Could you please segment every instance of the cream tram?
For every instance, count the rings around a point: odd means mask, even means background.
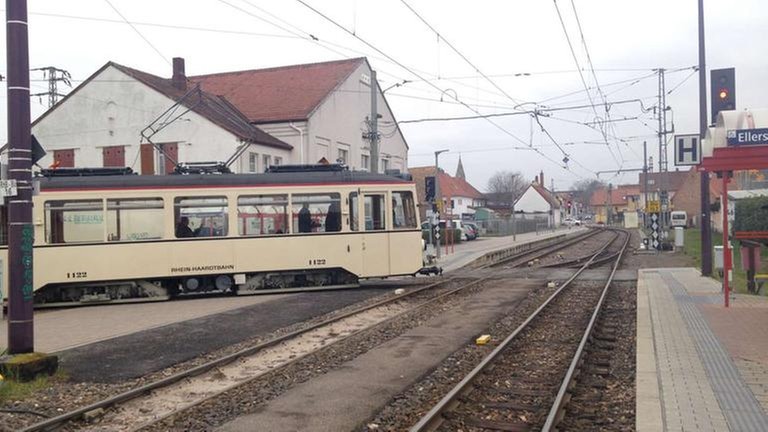
[[[286,168],[281,172],[258,174],[200,174],[157,176],[113,175],[40,177],[40,193],[34,197],[33,221],[35,228],[34,268],[35,304],[75,305],[96,302],[115,302],[161,300],[178,295],[211,291],[243,294],[292,290],[357,286],[359,279],[416,274],[422,267],[421,231],[415,202],[416,192],[413,182],[393,176],[352,171],[333,165],[323,168]],[[3,247],[0,257],[7,263],[7,247]],[[3,269],[4,284],[7,288],[7,269]]]

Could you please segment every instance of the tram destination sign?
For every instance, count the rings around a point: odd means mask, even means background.
[[[768,145],[768,128],[762,128],[758,129],[728,130],[726,136],[728,146],[738,146],[761,145]]]

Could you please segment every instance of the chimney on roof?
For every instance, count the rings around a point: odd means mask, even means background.
[[[183,91],[187,91],[187,79],[185,73],[185,62],[184,58],[178,57],[174,57],[172,61],[173,68],[172,83],[173,87]]]
[[[539,183],[541,186],[545,186],[544,179],[543,169],[542,171],[541,169],[539,179]]]

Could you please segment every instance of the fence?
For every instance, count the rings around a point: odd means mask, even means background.
[[[550,230],[548,218],[527,218],[523,219],[518,217],[513,223],[512,219],[493,219],[478,221],[474,221],[481,228],[481,234],[487,236],[506,236],[514,234],[519,234],[531,232],[538,232]]]

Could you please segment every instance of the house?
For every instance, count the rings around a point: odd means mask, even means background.
[[[448,214],[453,219],[474,219],[475,208],[485,205],[484,195],[465,180],[463,173],[463,167],[460,161],[457,171],[457,177],[450,176],[441,169],[438,176],[440,196],[444,204],[444,214]],[[408,169],[416,185],[420,212],[423,220],[426,216],[426,210],[431,208],[431,204],[425,201],[425,177],[435,176],[435,166],[426,167],[412,167]]]
[[[674,199],[675,195],[682,185],[688,175],[688,171],[682,171],[677,170],[660,173],[658,172],[652,172],[647,174],[648,181],[647,186],[647,191],[648,201],[660,201],[660,190],[666,190],[671,204]],[[645,195],[645,181],[646,175],[640,172],[639,177],[639,186],[641,194],[640,208],[646,208]]]
[[[677,191],[671,197],[671,210],[682,211],[686,211],[688,219],[688,226],[698,226],[700,221],[701,209],[701,189],[700,172],[694,168],[685,172],[685,176]],[[722,192],[722,179],[717,179],[715,175],[710,175],[710,204],[717,208]],[[729,188],[738,189],[738,183],[734,178]],[[715,226],[715,217],[713,213],[710,218],[712,225]],[[720,222],[717,226],[721,226]]]
[[[314,163],[324,158],[329,161],[341,160],[353,169],[370,169],[370,143],[361,131],[370,116],[371,96],[371,67],[365,58],[194,76],[186,76],[184,59],[174,58],[171,79],[164,78],[112,62],[107,63],[33,123],[33,132],[49,154],[40,164],[51,165],[55,160],[58,166],[130,166],[142,174],[162,174],[173,168],[174,161],[187,162],[224,161],[241,152],[230,167],[234,172],[263,172],[267,166],[289,163]],[[380,133],[380,169],[407,169],[407,144],[377,83]],[[141,132],[150,126],[157,132],[150,138],[163,152],[141,138]],[[169,117],[161,115],[176,105]]]
[[[613,188],[610,184],[607,188],[605,187],[595,190],[590,199],[590,207],[591,211],[595,216],[595,222],[612,223],[618,223],[623,221],[625,213],[631,212],[636,213],[641,209],[641,198],[640,187],[637,185],[620,185]]]
[[[561,203],[554,193],[550,192],[544,185],[544,176],[543,171],[524,191],[514,204],[514,209],[516,213],[523,213],[523,217],[528,216],[537,217],[542,219],[546,218],[548,226],[553,227],[559,226],[564,218]]]

